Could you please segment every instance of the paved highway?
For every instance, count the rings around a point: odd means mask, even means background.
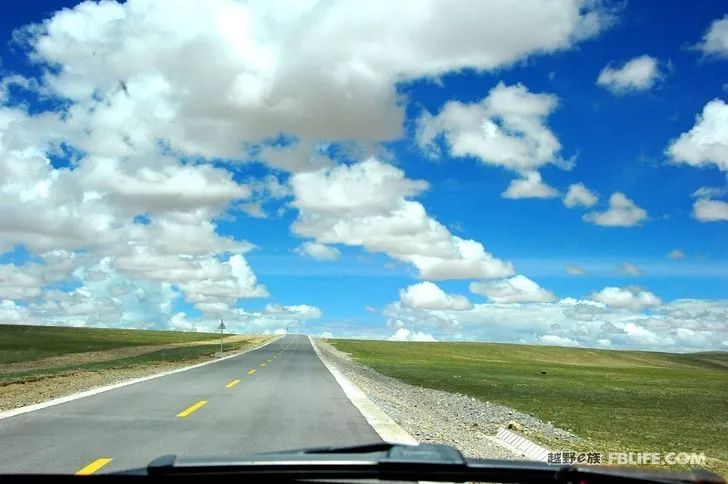
[[[316,446],[349,445],[377,442],[382,440],[349,400],[315,353],[308,338],[300,335],[288,335],[259,349],[215,363],[109,391],[58,405],[0,420],[0,473],[32,472],[47,473],[103,473],[144,466],[155,457],[166,454],[201,457],[232,456],[248,453]]]

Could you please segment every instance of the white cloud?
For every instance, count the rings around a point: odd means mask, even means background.
[[[472,309],[465,311],[427,310],[413,310],[395,302],[386,307],[385,313],[390,319],[387,326],[391,329],[407,328],[411,332],[422,332],[442,340],[452,340],[464,335],[475,340],[540,344],[576,344],[584,346],[671,351],[721,350],[728,344],[728,300],[678,300],[668,303],[650,306],[650,314],[645,314],[643,304],[637,304],[635,309],[628,307],[611,307],[596,301],[567,298],[549,303],[497,304],[493,303],[475,304]],[[654,298],[647,297],[644,302],[654,303]]]
[[[472,303],[464,296],[452,294],[447,294],[439,287],[435,284],[429,281],[423,281],[423,282],[412,285],[404,289],[400,290],[400,300],[406,306],[411,308],[432,309],[466,310],[472,308]]]
[[[636,276],[642,275],[641,269],[636,265],[630,262],[625,262],[619,266],[619,270],[621,273],[629,275]]]
[[[688,131],[682,134],[667,147],[667,154],[674,163],[683,163],[693,166],[708,166],[712,164],[724,171],[728,171],[728,105],[722,99],[714,99],[705,105],[701,114],[696,117],[695,125]]]
[[[532,93],[523,85],[508,86],[500,83],[489,92],[488,96],[476,103],[466,104],[456,101],[448,101],[438,114],[433,116],[426,111],[418,121],[417,140],[419,146],[425,150],[436,154],[438,150],[437,137],[442,134],[452,157],[473,157],[485,164],[494,165],[521,172],[531,172],[548,163],[562,164],[563,160],[558,156],[561,146],[557,138],[545,125],[546,118],[554,111],[558,103],[554,95]]]
[[[482,295],[488,298],[490,302],[497,303],[553,302],[556,298],[553,293],[543,288],[533,281],[522,275],[517,275],[508,279],[490,281],[472,281],[469,287],[471,292]]]
[[[722,187],[718,187],[700,186],[694,193],[693,191],[692,197],[697,198],[714,198],[721,197],[726,194],[726,188]]]
[[[587,273],[586,272],[581,266],[577,265],[569,265],[565,267],[565,271],[569,274],[571,275],[578,276],[584,275]]]
[[[260,202],[249,202],[247,203],[243,203],[238,206],[241,210],[249,216],[255,218],[266,218],[267,215]]]
[[[513,273],[512,263],[493,258],[480,243],[455,236],[444,226],[429,216],[421,204],[406,198],[417,194],[428,186],[425,182],[407,179],[401,169],[371,158],[351,165],[342,165],[313,172],[295,174],[290,178],[294,196],[293,206],[299,209],[299,215],[292,227],[293,233],[315,239],[318,243],[360,246],[371,252],[382,252],[396,259],[413,264],[423,279],[453,279],[502,277]]]
[[[721,19],[717,19],[713,21],[704,36],[702,40],[697,46],[705,55],[724,58],[728,57],[728,14]]]
[[[219,323],[219,318],[223,318],[228,331],[240,333],[275,334],[285,334],[287,330],[294,331],[300,330],[307,321],[321,318],[323,314],[318,307],[307,305],[290,305],[268,304],[263,310],[250,312],[240,308],[232,308],[213,317],[203,315],[200,319],[190,320],[185,313],[177,313],[171,317],[170,325],[175,328],[190,331],[209,331],[217,327]]]
[[[447,2],[371,2],[364,11],[346,4],[324,5],[287,2],[272,5],[267,2],[239,3],[227,0],[205,2],[157,0],[125,3],[84,3],[56,14],[42,24],[26,31],[35,61],[62,67],[47,74],[44,86],[51,92],[85,105],[95,105],[99,110],[75,109],[69,121],[83,126],[92,117],[87,145],[123,154],[131,147],[149,149],[159,138],[167,141],[172,149],[204,157],[241,158],[241,141],[258,141],[289,133],[303,140],[391,140],[401,136],[403,109],[397,102],[397,81],[434,76],[469,67],[484,71],[499,68],[531,55],[567,49],[580,40],[594,35],[611,22],[610,14],[595,3],[565,0],[546,3],[529,0],[522,6],[529,15],[513,15],[509,5],[494,3]],[[371,49],[371,32],[377,32],[377,49]],[[205,71],[190,67],[205,64]],[[88,26],[79,34],[78,24]]]
[[[637,225],[647,218],[647,212],[638,206],[621,192],[615,192],[610,197],[608,210],[601,212],[590,212],[582,216],[584,220],[601,226],[612,227],[629,227]]]
[[[540,337],[538,341],[542,344],[546,345],[559,346],[571,346],[569,347],[579,346],[579,344],[576,340],[566,337],[555,335],[546,334]]]
[[[662,303],[661,299],[650,292],[639,288],[631,287],[620,288],[616,287],[606,287],[600,291],[593,293],[590,297],[594,300],[605,304],[610,307],[635,310],[657,306]]]
[[[663,76],[659,69],[657,59],[646,55],[633,58],[620,66],[616,67],[608,65],[601,71],[597,80],[597,84],[616,94],[647,90],[653,87]]]
[[[376,313],[377,311],[378,310],[374,307],[370,305],[365,305],[364,307],[365,311],[372,313]]]
[[[230,257],[228,261],[221,263],[217,261],[205,260],[201,261],[200,266],[185,274],[188,280],[179,284],[188,301],[195,303],[196,307],[206,313],[223,313],[233,306],[236,300],[247,298],[266,297],[268,293],[265,287],[259,284],[255,275],[245,260],[241,255],[237,254]],[[178,280],[183,278],[178,276]]]
[[[314,306],[304,304],[298,305],[291,305],[285,306],[274,304],[267,304],[265,310],[266,314],[286,317],[290,317],[292,316],[300,320],[305,320],[320,319],[323,314],[321,310]]]
[[[326,332],[322,332],[319,337],[323,339],[329,339],[333,338],[333,334],[331,332],[327,331],[324,331]]]
[[[77,169],[87,191],[101,194],[115,205],[133,211],[143,211],[151,213],[188,211],[205,207],[218,208],[224,207],[233,200],[248,198],[251,193],[249,187],[235,183],[230,172],[207,165],[182,165],[176,160],[160,157],[154,161],[156,166],[145,165],[141,160],[126,159],[124,163],[114,160],[100,158],[84,160]]]
[[[198,329],[194,322],[189,320],[184,312],[178,312],[171,317],[169,321],[169,329],[177,331],[198,331]]]
[[[554,198],[560,194],[557,190],[543,182],[539,173],[535,171],[524,173],[524,177],[512,181],[506,191],[502,195],[503,198],[515,199],[530,198]]]
[[[433,342],[437,341],[432,335],[421,332],[413,332],[406,328],[399,328],[393,335],[387,338],[390,341],[404,341],[427,342]]]
[[[597,203],[598,199],[595,193],[587,188],[584,184],[580,183],[570,185],[566,194],[563,199],[564,206],[571,208],[579,206],[589,208]]]
[[[320,261],[333,261],[338,259],[341,254],[337,248],[315,242],[303,242],[299,247],[295,249],[296,253],[307,256]]]
[[[240,210],[254,217],[264,217],[268,200],[282,200],[292,195],[284,180],[273,174],[239,183],[225,164],[257,160],[284,171],[313,171],[332,166],[322,143],[348,141],[352,154],[377,151],[377,143],[401,137],[405,108],[396,86],[400,81],[440,75],[465,68],[493,71],[530,56],[571,48],[576,42],[595,35],[612,21],[610,13],[595,3],[564,0],[547,4],[528,0],[528,16],[513,16],[509,5],[459,3],[373,2],[365,11],[343,4],[320,5],[292,3],[213,1],[139,0],[127,2],[86,2],[53,14],[40,24],[24,29],[17,37],[43,76],[36,79],[12,75],[0,81],[0,253],[21,244],[35,256],[53,250],[84,253],[84,262],[74,263],[84,285],[63,295],[47,291],[48,280],[31,267],[2,268],[6,296],[35,299],[32,306],[4,304],[8,315],[20,315],[28,320],[134,325],[174,320],[173,324],[190,329],[187,317],[170,311],[172,297],[184,297],[204,313],[195,328],[210,324],[212,314],[234,313],[241,299],[268,295],[243,257],[253,244],[218,233],[217,220],[234,218]],[[386,253],[416,266],[423,278],[500,277],[514,272],[510,263],[493,258],[480,243],[455,237],[427,214],[420,203],[409,200],[427,186],[400,176],[393,186],[371,191],[364,182],[351,205],[328,209],[336,196],[317,202],[310,193],[295,228],[330,237],[341,228],[343,242]],[[24,99],[11,99],[16,88],[50,99],[58,112],[27,113]],[[237,319],[273,331],[282,329],[279,315],[238,312]],[[50,159],[68,159],[72,169],[55,169]],[[388,229],[379,239],[371,229],[381,223]],[[83,319],[81,308],[99,312],[99,317]],[[371,32],[378,32],[377,49],[371,49]]]
[[[672,260],[680,260],[685,258],[685,254],[682,250],[678,249],[674,249],[668,253],[667,257]]]
[[[718,200],[702,199],[694,201],[693,210],[693,217],[702,222],[728,221],[728,202]]]
[[[73,254],[62,251],[53,251],[43,255],[41,263],[27,263],[22,265],[8,264],[0,264],[0,299],[23,300],[33,298],[40,295],[44,287],[57,282],[70,279],[77,257]]]

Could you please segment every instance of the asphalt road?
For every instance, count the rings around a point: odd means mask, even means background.
[[[155,457],[172,454],[194,457],[234,456],[246,453],[333,445],[338,446],[380,442],[380,438],[348,399],[316,354],[306,336],[288,335],[259,349],[205,366],[120,388],[62,404],[0,420],[0,473],[36,472],[41,473],[74,473],[90,465],[98,474],[145,466]]]

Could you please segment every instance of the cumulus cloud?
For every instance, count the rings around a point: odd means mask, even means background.
[[[465,296],[451,294],[447,294],[439,287],[435,284],[429,281],[425,281],[420,283],[412,285],[404,289],[400,290],[400,300],[406,306],[411,308],[428,309],[437,309],[466,310],[472,308],[472,304]]]
[[[406,328],[398,328],[394,334],[387,338],[390,341],[405,341],[428,342],[433,342],[437,341],[432,335],[421,332],[413,332]]]
[[[402,170],[373,158],[360,162],[311,172],[294,174],[291,179],[294,196],[293,206],[299,210],[299,215],[292,227],[294,233],[311,238],[322,244],[342,244],[362,247],[371,252],[382,252],[396,259],[413,264],[418,269],[420,278],[433,280],[502,277],[513,273],[512,264],[493,257],[479,242],[455,236],[443,225],[429,216],[421,204],[408,198],[419,193],[427,187],[426,182],[407,179]]]
[[[615,68],[610,64],[603,68],[598,77],[597,84],[609,90],[614,94],[623,94],[631,92],[650,90],[662,76],[656,59],[647,55],[644,55],[634,58]]]
[[[238,208],[249,216],[255,218],[266,218],[267,214],[263,208],[260,202],[247,202],[247,203],[238,204]]]
[[[590,208],[598,202],[598,199],[595,193],[587,188],[584,184],[578,183],[569,185],[568,190],[563,199],[564,206],[571,208],[579,206]]]
[[[684,252],[682,250],[678,249],[674,249],[667,254],[668,259],[675,260],[680,260],[685,258],[686,256]]]
[[[606,287],[603,289],[594,293],[589,297],[594,300],[600,302],[610,307],[635,310],[657,306],[662,303],[661,299],[650,292],[636,287],[627,287],[623,288],[615,287]]]
[[[417,140],[420,147],[431,153],[438,153],[437,138],[442,135],[451,157],[473,157],[484,163],[522,172],[531,172],[548,163],[562,163],[559,153],[561,146],[558,140],[545,124],[547,117],[557,108],[558,100],[554,95],[532,93],[522,84],[507,86],[501,82],[490,91],[486,97],[476,103],[466,104],[456,101],[448,101],[436,116],[425,112],[418,121]]]
[[[44,254],[40,263],[34,262],[18,265],[12,263],[0,265],[0,299],[19,300],[34,298],[42,293],[42,289],[54,283],[66,280],[72,277],[71,273],[74,269],[78,257],[73,254],[62,251],[55,251]]]
[[[527,303],[509,304],[491,303],[475,304],[472,309],[464,311],[432,310],[412,310],[395,301],[384,310],[389,318],[388,327],[394,331],[405,327],[411,332],[422,332],[442,340],[452,340],[465,333],[472,338],[489,341],[568,345],[671,351],[723,349],[728,345],[728,302],[724,300],[680,300],[649,306],[649,313],[644,313],[644,302],[654,303],[654,297],[644,296],[640,304],[631,302],[624,308],[625,299],[620,299],[620,306],[610,306],[598,301],[567,298],[548,303]]]
[[[728,202],[718,200],[702,199],[694,201],[693,208],[693,217],[701,222],[705,222],[728,221]]]
[[[245,333],[284,334],[290,330],[297,330],[303,327],[307,321],[322,318],[323,312],[317,307],[305,304],[299,305],[289,305],[269,304],[261,311],[247,311],[242,308],[230,308],[219,314],[214,318],[204,315],[200,318],[191,320],[182,311],[172,316],[170,323],[174,328],[190,331],[209,331],[219,325],[219,318],[223,318],[229,332]]]
[[[553,198],[558,196],[559,192],[555,189],[542,181],[540,173],[535,171],[531,171],[524,174],[523,178],[517,179],[512,181],[506,191],[502,195],[503,198],[513,199],[530,198]]]
[[[267,216],[265,203],[293,195],[276,173],[261,180],[236,181],[226,164],[259,160],[272,169],[295,173],[330,169],[333,162],[322,147],[337,142],[351,145],[349,153],[375,152],[377,143],[401,137],[405,108],[396,86],[400,81],[441,75],[462,68],[499,69],[529,56],[567,49],[609,25],[612,15],[596,3],[565,0],[546,4],[528,0],[529,16],[512,15],[509,6],[496,4],[395,2],[373,2],[364,12],[343,4],[322,5],[214,0],[210,2],[137,0],[128,2],[88,2],[54,13],[41,23],[18,31],[19,45],[44,75],[36,79],[11,74],[0,81],[0,194],[0,252],[21,245],[37,256],[53,250],[84,253],[82,286],[64,296],[48,291],[47,268],[2,267],[5,296],[34,299],[36,315],[30,314],[30,306],[3,303],[7,315],[37,322],[57,311],[61,318],[82,325],[80,307],[103,312],[105,322],[122,312],[121,323],[168,320],[189,329],[187,316],[170,311],[170,299],[182,296],[203,312],[202,324],[214,315],[237,311],[240,300],[268,295],[243,256],[254,247],[241,238],[221,236],[216,221],[237,216],[229,208],[260,218]],[[317,201],[309,192],[295,228],[330,239],[340,228],[342,243],[362,246],[413,264],[424,278],[501,277],[514,272],[510,264],[491,257],[480,243],[455,237],[411,199],[426,186],[401,176],[390,198],[386,186],[377,191],[360,184],[355,204],[326,208],[337,196]],[[17,88],[52,101],[58,111],[28,113],[24,100],[11,98]],[[379,238],[363,234],[382,222],[388,230]],[[242,320],[270,320],[270,313],[236,315]],[[57,169],[51,159],[67,160],[69,168]],[[371,49],[371,31],[379,32],[377,49]],[[145,294],[134,301],[133,287],[143,287]],[[100,307],[88,306],[88,298],[104,302]]]
[[[728,171],[728,105],[722,99],[714,99],[705,105],[701,114],[696,117],[695,125],[688,131],[682,134],[667,147],[667,154],[674,163],[682,163],[694,166],[705,166],[714,165],[721,170]]]
[[[223,0],[200,3],[169,1],[151,1],[87,3],[62,11],[25,33],[36,61],[64,67],[48,73],[45,83],[51,92],[80,103],[90,103],[100,93],[115,94],[111,105],[92,115],[107,124],[90,135],[94,143],[116,150],[126,150],[125,145],[144,146],[165,138],[173,149],[204,157],[237,158],[241,156],[241,140],[255,141],[274,138],[282,132],[307,140],[388,140],[400,137],[403,109],[397,102],[396,83],[400,80],[434,76],[468,67],[484,70],[499,68],[529,55],[569,48],[577,41],[594,35],[609,23],[610,15],[596,4],[563,0],[547,4],[530,0],[524,6],[530,15],[513,15],[508,6],[490,3],[474,6],[469,3],[372,2],[364,12],[345,4],[317,5],[288,2],[274,7],[266,2],[241,3]],[[109,124],[121,126],[133,118],[126,128],[116,134]],[[377,49],[371,49],[371,31],[377,31]],[[204,72],[188,67],[205,64]],[[79,22],[90,27],[78,33]],[[124,80],[125,89],[119,89],[119,80]],[[415,7],[420,14],[410,15]]]
[[[490,281],[476,281],[471,283],[469,287],[471,292],[485,296],[493,303],[514,303],[537,302],[551,302],[557,300],[553,293],[543,288],[530,279],[522,275],[517,275],[508,279]]]
[[[593,223],[597,225],[609,227],[629,227],[637,225],[647,218],[647,212],[636,204],[622,193],[616,192],[611,195],[609,202],[609,207],[606,211],[600,212],[595,211],[587,213],[582,217],[585,221]]]
[[[728,14],[722,18],[714,20],[709,27],[702,40],[696,47],[703,52],[704,55],[722,58],[728,58]]]
[[[315,242],[309,242],[305,242],[295,249],[296,253],[307,256],[320,261],[333,261],[338,259],[341,254],[337,248]]]
[[[259,284],[255,275],[245,259],[241,255],[237,254],[230,257],[227,262],[203,260],[199,269],[195,268],[189,275],[189,279],[178,284],[189,302],[194,303],[197,308],[206,313],[222,313],[228,310],[240,299],[262,297],[269,296],[266,288]],[[147,274],[148,279],[153,275]]]

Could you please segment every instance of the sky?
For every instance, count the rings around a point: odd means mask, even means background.
[[[0,323],[210,331],[223,319],[231,331],[262,333],[298,331],[317,336],[422,341],[483,341],[669,351],[728,350],[728,6],[722,1],[701,1],[687,8],[680,0],[610,2],[568,0],[507,2],[423,1],[323,2],[270,2],[135,0],[127,2],[24,2],[0,18]]]

